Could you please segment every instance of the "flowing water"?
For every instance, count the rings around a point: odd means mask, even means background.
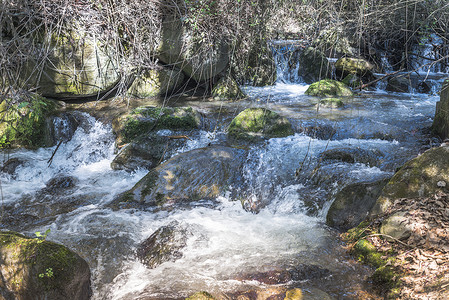
[[[17,150],[5,155],[22,160],[14,175],[0,173],[3,198],[1,227],[32,235],[37,231],[52,229],[47,239],[67,245],[87,260],[93,273],[94,299],[166,299],[183,297],[196,291],[229,292],[258,288],[267,288],[267,284],[248,275],[278,270],[290,270],[312,265],[315,271],[302,276],[292,276],[286,284],[311,289],[316,287],[339,299],[349,298],[365,288],[364,281],[370,272],[366,268],[353,263],[342,248],[336,232],[325,225],[325,216],[335,193],[349,183],[373,181],[392,176],[393,172],[406,161],[434,144],[426,129],[430,126],[438,97],[424,94],[388,94],[382,91],[366,92],[345,101],[344,108],[335,109],[316,106],[319,99],[304,95],[307,86],[287,80],[274,86],[259,88],[245,87],[249,99],[239,103],[225,104],[227,111],[236,111],[248,107],[266,107],[288,117],[295,128],[295,135],[284,138],[275,138],[253,146],[249,150],[242,173],[243,184],[250,192],[250,198],[262,204],[259,213],[247,212],[239,202],[230,201],[228,195],[221,195],[214,204],[199,201],[188,207],[170,211],[151,212],[133,209],[113,211],[106,205],[118,194],[132,187],[148,171],[143,169],[130,173],[112,170],[109,165],[114,157],[114,137],[110,126],[103,124],[86,114],[75,113],[80,124],[70,140],[62,144],[49,165],[55,147],[36,150]],[[153,269],[146,268],[135,256],[135,248],[156,230],[175,221],[189,226],[191,232],[181,258],[173,262],[166,262]],[[195,138],[179,149],[178,153],[206,146],[210,143],[221,143],[224,136],[223,130],[229,122],[230,116],[214,123],[220,125],[213,131],[203,130],[192,134]],[[352,163],[319,158],[324,150],[349,150],[364,154]],[[46,184],[51,178],[71,175],[72,186],[47,194]],[[203,105],[207,117],[214,118]]]

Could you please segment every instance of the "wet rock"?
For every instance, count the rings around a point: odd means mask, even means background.
[[[319,103],[319,107],[330,108],[340,108],[344,106],[344,103],[341,99],[337,98],[324,98],[326,99],[321,99]]]
[[[201,122],[201,117],[199,113],[190,107],[178,107],[174,108],[168,107],[161,108],[157,107],[144,107],[135,108],[131,113],[119,117],[113,120],[113,129],[118,138],[116,138],[118,146],[131,141],[135,138],[142,134],[146,134],[152,131],[163,129],[184,130],[199,129]]]
[[[159,163],[172,155],[174,150],[177,149],[186,143],[187,139],[185,138],[172,138],[154,133],[140,135],[140,136],[124,147],[122,149],[117,155],[111,163],[111,168],[115,170],[120,170],[133,171],[140,168],[150,169],[156,167]]]
[[[300,63],[299,64],[298,74],[306,83],[310,84],[325,78],[331,78],[331,68],[328,60],[323,53],[315,48],[309,47],[300,53],[299,59]]]
[[[71,113],[62,113],[49,119],[50,124],[47,125],[49,128],[52,139],[54,145],[61,141],[66,142],[70,141],[74,134],[80,123],[77,116]]]
[[[169,224],[160,228],[154,232],[151,236],[137,247],[136,254],[140,261],[148,267],[150,268],[154,268],[163,263],[169,261],[175,261],[183,256],[182,250],[187,244],[187,240],[192,234],[186,225],[181,225],[178,221],[174,221]]]
[[[437,102],[436,107],[435,117],[432,126],[432,130],[443,139],[444,139],[449,137],[449,79],[446,79],[443,83],[440,95],[440,101]]]
[[[306,95],[323,97],[346,96],[352,96],[353,93],[348,86],[341,82],[329,79],[325,79],[314,83],[309,86],[305,93]]]
[[[387,184],[388,179],[382,180],[370,183],[357,183],[348,185],[336,194],[335,199],[330,208],[326,217],[326,224],[343,231],[348,230],[356,226],[366,218],[374,205],[383,188]]]
[[[411,235],[412,231],[411,225],[406,221],[410,218],[406,216],[406,212],[397,212],[386,219],[382,221],[382,224],[380,228],[380,233],[384,235],[387,240],[392,240],[391,238],[398,240],[404,240],[408,239]]]
[[[73,176],[63,175],[59,175],[49,180],[46,184],[46,186],[42,192],[53,194],[55,194],[61,192],[61,190],[71,189],[71,188],[75,187],[78,180],[77,178]]]
[[[176,205],[186,204],[203,199],[214,199],[229,189],[230,186],[237,186],[242,182],[241,175],[241,171],[247,151],[224,146],[214,145],[209,147],[197,149],[177,155],[164,163],[153,169],[144,177],[130,190],[117,197],[110,205],[114,208],[126,207],[138,205],[143,207],[162,208],[168,209]]]
[[[410,78],[404,77],[393,77],[388,80],[388,84],[387,85],[386,90],[392,92],[398,92],[407,93],[409,92],[409,88],[411,84]]]
[[[0,272],[2,279],[0,282],[0,295],[7,299],[47,299],[51,300],[68,299],[78,299],[80,300],[89,299],[91,294],[90,281],[90,272],[88,264],[79,256],[64,246],[51,242],[38,239],[31,239],[17,233],[11,232],[0,232],[0,252],[2,256],[0,263]]]
[[[145,71],[134,80],[131,86],[128,90],[128,94],[135,97],[142,98],[151,97],[159,95],[164,95],[170,92],[179,88],[183,84],[184,80],[184,75],[180,69],[174,68],[170,69],[162,66],[158,66],[157,68]]]
[[[212,90],[212,95],[215,100],[219,100],[234,101],[246,98],[246,96],[241,89],[233,77],[229,75],[221,78],[215,85]]]
[[[449,182],[449,147],[446,145],[439,147],[430,149],[419,156],[409,161],[401,168],[395,174],[384,188],[373,209],[372,214],[375,215],[385,212],[388,208],[396,199],[403,198],[412,198],[432,196],[438,192],[447,192],[447,187],[439,186],[438,183],[440,181]]]
[[[185,299],[188,300],[215,300],[215,298],[210,294],[206,292],[200,292],[196,293]]]
[[[230,124],[228,130],[228,137],[235,141],[255,141],[259,139],[266,138],[285,137],[294,134],[291,123],[285,118],[276,113],[264,108],[248,108],[237,115]]]
[[[425,81],[422,81],[418,83],[417,88],[418,92],[421,93],[430,93],[432,91],[431,84]]]
[[[304,128],[303,130],[304,134],[313,138],[324,140],[328,140],[333,138],[332,137],[336,134],[337,130],[333,127],[330,125],[312,125],[314,126],[309,126]]]
[[[26,162],[18,158],[12,158],[3,163],[3,164],[0,170],[2,172],[10,175],[14,175],[18,167],[23,165]]]
[[[338,148],[327,150],[321,153],[320,156],[322,160],[333,160],[340,161],[348,163],[362,163],[372,167],[378,165],[378,159],[384,155],[380,151],[372,150],[366,150],[359,148]]]

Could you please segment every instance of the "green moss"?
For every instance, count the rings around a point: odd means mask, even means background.
[[[31,276],[35,276],[45,290],[60,289],[65,283],[70,282],[77,259],[76,255],[64,246],[39,239],[32,239],[13,232],[0,232],[0,248],[5,247],[13,251],[15,257],[20,263],[31,267]]]
[[[169,108],[147,107],[140,107],[133,110],[126,120],[122,131],[124,142],[130,142],[130,141],[143,133],[153,130],[167,129],[178,130],[186,130],[197,129],[200,124],[200,120],[196,112],[191,107],[183,108]]]
[[[304,94],[312,96],[328,97],[339,96],[352,96],[353,92],[344,83],[337,81],[329,79],[325,79],[311,84]]]
[[[241,112],[231,123],[228,129],[228,134],[231,138],[252,141],[262,136],[270,138],[275,137],[285,137],[293,134],[292,124],[285,118],[280,116],[276,113],[263,108],[250,108]]]
[[[185,299],[188,300],[213,300],[215,299],[212,295],[208,293],[203,291],[204,292],[198,292],[187,298]]]
[[[222,78],[217,82],[212,91],[212,96],[217,99],[230,100],[237,100],[245,98],[245,95],[240,88],[237,83],[232,77],[228,76]]]
[[[52,101],[37,95],[32,95],[19,102],[14,103],[11,99],[4,100],[0,105],[0,120],[2,120],[0,124],[0,148],[15,147],[37,148],[43,146],[48,146],[48,130],[46,124],[46,118],[55,112],[56,104]]]

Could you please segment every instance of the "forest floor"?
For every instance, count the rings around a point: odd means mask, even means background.
[[[389,299],[449,299],[449,194],[439,194],[432,197],[409,199],[398,199],[389,210],[386,215],[372,222],[369,230],[372,234],[368,234],[364,237],[375,246],[378,252],[383,254],[382,259],[386,260],[396,275],[393,279],[394,285],[389,296],[384,296]],[[406,221],[402,224],[409,231],[410,236],[401,240],[393,240],[377,233],[383,218],[397,212],[405,212]]]

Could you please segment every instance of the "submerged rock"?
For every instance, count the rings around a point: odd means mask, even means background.
[[[321,160],[333,160],[345,162],[350,163],[362,163],[372,167],[378,165],[379,158],[383,156],[383,153],[378,150],[366,150],[359,148],[342,147],[344,148],[337,148],[324,151],[320,155]]]
[[[34,239],[28,238],[20,234],[12,232],[0,232],[0,251],[2,258],[0,261],[0,272],[2,279],[0,282],[0,295],[6,299],[46,299],[50,300],[69,299],[80,300],[89,299],[91,294],[90,281],[90,272],[88,264],[79,256],[64,246],[51,242],[38,239]]]
[[[169,224],[158,229],[152,235],[139,245],[136,251],[137,256],[141,262],[150,268],[154,268],[163,263],[169,261],[175,261],[182,257],[182,250],[187,244],[187,240],[192,234],[186,225],[181,225],[178,221],[174,221]]]
[[[136,108],[129,114],[121,116],[113,120],[113,129],[117,136],[117,144],[127,143],[142,134],[145,134],[155,130],[165,129],[182,130],[199,129],[201,122],[201,117],[199,113],[190,107],[162,107],[144,107],[146,106]]]
[[[46,187],[41,191],[44,193],[54,194],[59,193],[63,190],[69,189],[75,187],[78,181],[77,177],[60,174],[60,175],[56,176],[48,181],[46,184]]]
[[[341,82],[329,79],[325,79],[314,83],[309,86],[305,93],[306,95],[323,97],[344,96],[352,96],[353,94],[350,88]]]
[[[170,157],[174,150],[177,149],[186,143],[186,138],[171,138],[167,136],[158,135],[157,133],[148,133],[140,136],[124,147],[117,155],[111,163],[111,168],[115,170],[120,170],[133,171],[139,168],[151,169],[157,166],[162,161]]]
[[[336,194],[335,199],[328,211],[326,218],[326,224],[343,231],[350,229],[356,226],[366,218],[374,205],[382,190],[388,181],[387,178],[383,180],[370,183],[357,183],[348,185]]]
[[[319,103],[319,107],[330,108],[340,108],[344,106],[344,103],[341,99],[337,98],[324,98],[326,99],[321,99]]]
[[[137,205],[145,207],[162,208],[168,208],[186,203],[203,199],[214,199],[242,181],[241,176],[241,171],[246,154],[246,150],[222,146],[215,145],[209,147],[197,149],[177,155],[164,163],[153,169],[144,177],[130,190],[122,194],[113,201],[111,205],[113,208],[117,208]]]
[[[446,79],[443,84],[440,95],[440,101],[436,103],[436,108],[435,117],[432,126],[432,130],[442,138],[444,139],[449,137],[449,79]]]
[[[384,188],[373,209],[372,214],[376,215],[385,212],[388,208],[396,199],[403,198],[412,198],[432,196],[438,192],[447,192],[446,184],[449,183],[449,147],[447,145],[430,149],[419,156],[409,161],[395,174]]]
[[[234,140],[253,141],[263,138],[285,137],[294,134],[291,123],[287,119],[272,111],[262,108],[248,108],[237,115],[230,124],[228,130],[228,137]]]
[[[18,167],[23,165],[26,162],[18,158],[12,158],[3,163],[2,167],[0,169],[1,172],[11,175],[14,175]]]

